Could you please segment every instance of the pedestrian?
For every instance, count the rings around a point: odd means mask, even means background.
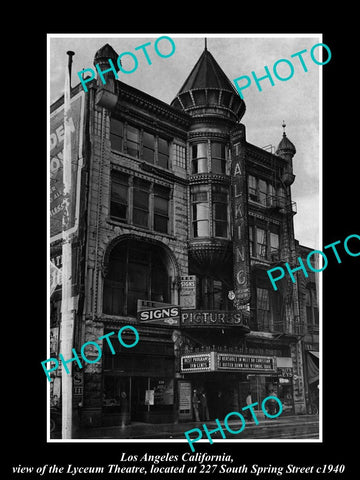
[[[126,426],[128,418],[128,401],[127,397],[126,392],[122,391],[120,395],[120,403],[121,423],[121,427],[123,428]]]
[[[200,421],[199,414],[199,404],[200,402],[197,394],[197,390],[195,388],[193,391],[192,402],[195,421],[199,422]]]
[[[246,399],[246,406],[248,406],[252,404],[252,399],[251,392],[249,389]],[[252,420],[252,417],[250,409],[245,410],[246,414],[245,415],[247,420],[250,421]]]
[[[217,417],[218,419],[223,418],[224,414],[224,400],[223,396],[222,391],[218,391],[217,393],[216,402],[216,407]]]
[[[200,398],[201,412],[201,420],[204,421],[208,421],[209,419],[209,413],[207,399],[205,391],[202,391]]]
[[[266,403],[268,404],[268,408],[267,409],[269,414],[274,416],[277,412],[277,406],[278,404],[276,400],[275,399],[271,399]],[[277,395],[273,388],[272,390],[270,390],[269,396],[278,398],[277,397]]]

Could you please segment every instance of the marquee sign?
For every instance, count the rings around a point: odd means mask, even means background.
[[[208,352],[210,353],[205,353],[189,355],[185,355],[181,356],[181,372],[188,373],[194,372],[198,372],[213,371],[215,363],[214,360],[214,352]]]
[[[212,351],[212,352],[185,355],[181,356],[181,372],[186,373],[216,371],[237,371],[261,373],[276,373],[275,362],[275,358],[271,356],[264,356],[248,355],[225,353],[220,353]]]
[[[258,356],[235,354],[229,354],[217,353],[217,361],[216,368],[219,370],[224,370],[233,371],[231,370],[254,372],[275,372],[275,366],[274,357],[264,356]]]

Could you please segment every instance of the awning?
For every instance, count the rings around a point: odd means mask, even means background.
[[[319,359],[319,352],[315,351],[309,351],[311,350],[307,351],[312,355],[318,359]]]
[[[319,380],[319,352],[313,351],[307,351],[308,355],[307,356],[307,366],[308,380],[309,384],[320,381]]]

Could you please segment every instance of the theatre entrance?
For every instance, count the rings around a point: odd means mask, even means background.
[[[191,380],[192,390],[196,389],[199,399],[202,393],[206,393],[207,402],[209,413],[209,418],[213,419],[217,418],[222,419],[232,411],[241,411],[241,408],[246,405],[246,397],[249,390],[249,382],[244,374],[229,374],[221,372],[209,372],[201,374],[196,374],[187,376],[187,380]]]

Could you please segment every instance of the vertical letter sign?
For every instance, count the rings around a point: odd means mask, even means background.
[[[241,140],[243,136],[243,131],[237,130],[232,133],[232,152],[231,175],[231,183],[233,226],[233,261],[234,291],[235,295],[234,304],[237,310],[246,309],[244,306],[250,302],[250,262],[248,233],[247,210],[247,182],[245,168],[245,148],[241,148]]]

